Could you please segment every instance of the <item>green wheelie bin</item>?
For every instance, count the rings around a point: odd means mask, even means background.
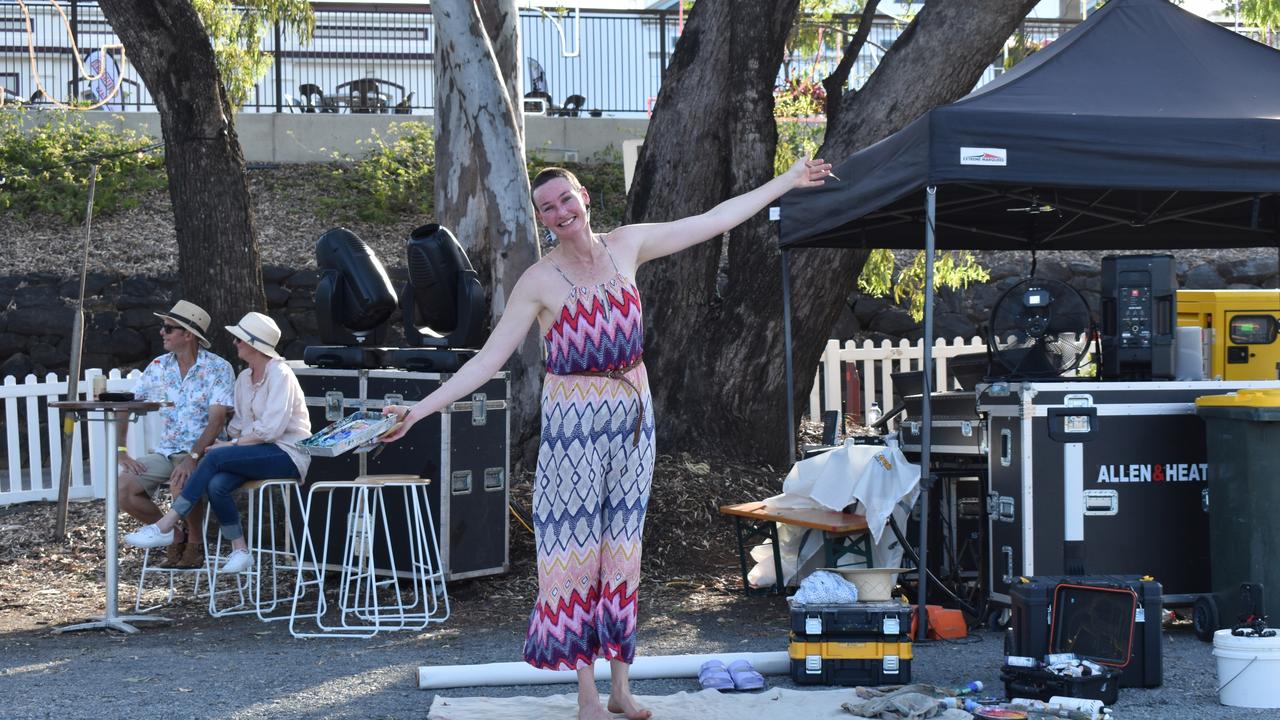
[[[1197,414],[1205,421],[1208,470],[1207,497],[1210,525],[1211,594],[1197,598],[1193,618],[1196,633],[1201,639],[1210,640],[1215,629],[1237,625],[1240,617],[1262,596],[1261,614],[1270,614],[1272,623],[1279,623],[1280,598],[1280,390],[1267,389],[1201,397],[1196,400]],[[1261,586],[1263,590],[1241,591],[1244,583]]]

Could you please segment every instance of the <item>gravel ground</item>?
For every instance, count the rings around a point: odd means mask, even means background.
[[[97,632],[57,635],[10,610],[0,611],[0,623],[11,629],[0,637],[0,718],[114,718],[137,717],[247,718],[423,718],[435,694],[417,689],[416,670],[421,665],[464,664],[519,660],[525,611],[507,602],[489,602],[506,580],[498,578],[458,584],[455,588],[451,619],[428,632],[384,635],[367,640],[331,639],[294,640],[281,623],[265,624],[246,618],[209,619],[192,600],[181,601],[167,613],[178,618],[174,625],[149,627],[133,637]],[[688,592],[654,585],[642,610],[640,653],[663,654],[786,650],[785,602],[775,597],[748,598],[719,589]],[[1275,718],[1275,711],[1227,709],[1216,702],[1216,672],[1210,646],[1195,639],[1187,628],[1176,626],[1165,634],[1164,687],[1152,690],[1126,689],[1114,711],[1117,719]],[[936,642],[916,646],[912,672],[916,681],[952,686],[976,679],[996,688],[1001,657],[1001,636],[987,631],[964,643]],[[570,685],[457,689],[442,692],[449,696],[549,695],[573,691]],[[694,679],[636,681],[638,694],[666,694],[697,689]],[[794,687],[787,676],[768,677],[771,686]]]

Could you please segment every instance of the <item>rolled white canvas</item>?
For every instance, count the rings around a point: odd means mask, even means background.
[[[523,662],[503,662],[476,665],[422,666],[418,671],[420,689],[438,689],[460,687],[555,684],[576,682],[576,672],[567,670],[557,671],[538,669]],[[703,663],[711,659],[721,660],[726,666],[738,659],[746,659],[763,675],[784,674],[790,672],[790,658],[786,651],[755,653],[721,653],[694,655],[638,656],[630,668],[630,678],[635,680],[665,678],[697,677]],[[598,660],[593,666],[596,680],[609,679],[609,662]]]

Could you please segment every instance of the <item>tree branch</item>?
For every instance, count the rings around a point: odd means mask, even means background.
[[[822,81],[826,94],[826,113],[828,124],[833,123],[839,114],[844,93],[844,89],[853,66],[866,43],[872,26],[879,0],[867,0],[860,16],[857,29],[845,49],[840,62],[832,73]]]

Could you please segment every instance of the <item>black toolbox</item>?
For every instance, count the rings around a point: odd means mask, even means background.
[[[794,602],[794,598],[789,598],[791,632],[801,638],[824,636],[830,639],[857,640],[902,639],[907,641],[912,619],[911,606],[896,601],[876,602],[862,602],[850,604],[806,604]]]
[[[803,636],[792,633],[789,648],[791,679],[799,685],[873,686],[909,684],[911,679],[912,643],[904,636],[859,641],[842,638],[836,639],[826,636]]]
[[[1070,653],[1122,671],[1118,684],[1123,687],[1159,687],[1162,683],[1162,588],[1159,582],[1139,576],[1040,576],[1019,578],[1010,585],[1011,615],[1006,654],[1041,659],[1049,653]],[[1131,608],[1132,615],[1122,616],[1122,608]]]
[[[1083,677],[1075,677],[1059,675],[1042,668],[1011,667],[1007,665],[1002,668],[1001,677],[1005,686],[1005,691],[1009,698],[1027,698],[1048,701],[1054,696],[1099,700],[1108,706],[1118,702],[1119,688],[1125,673],[1107,668],[1101,673]]]

